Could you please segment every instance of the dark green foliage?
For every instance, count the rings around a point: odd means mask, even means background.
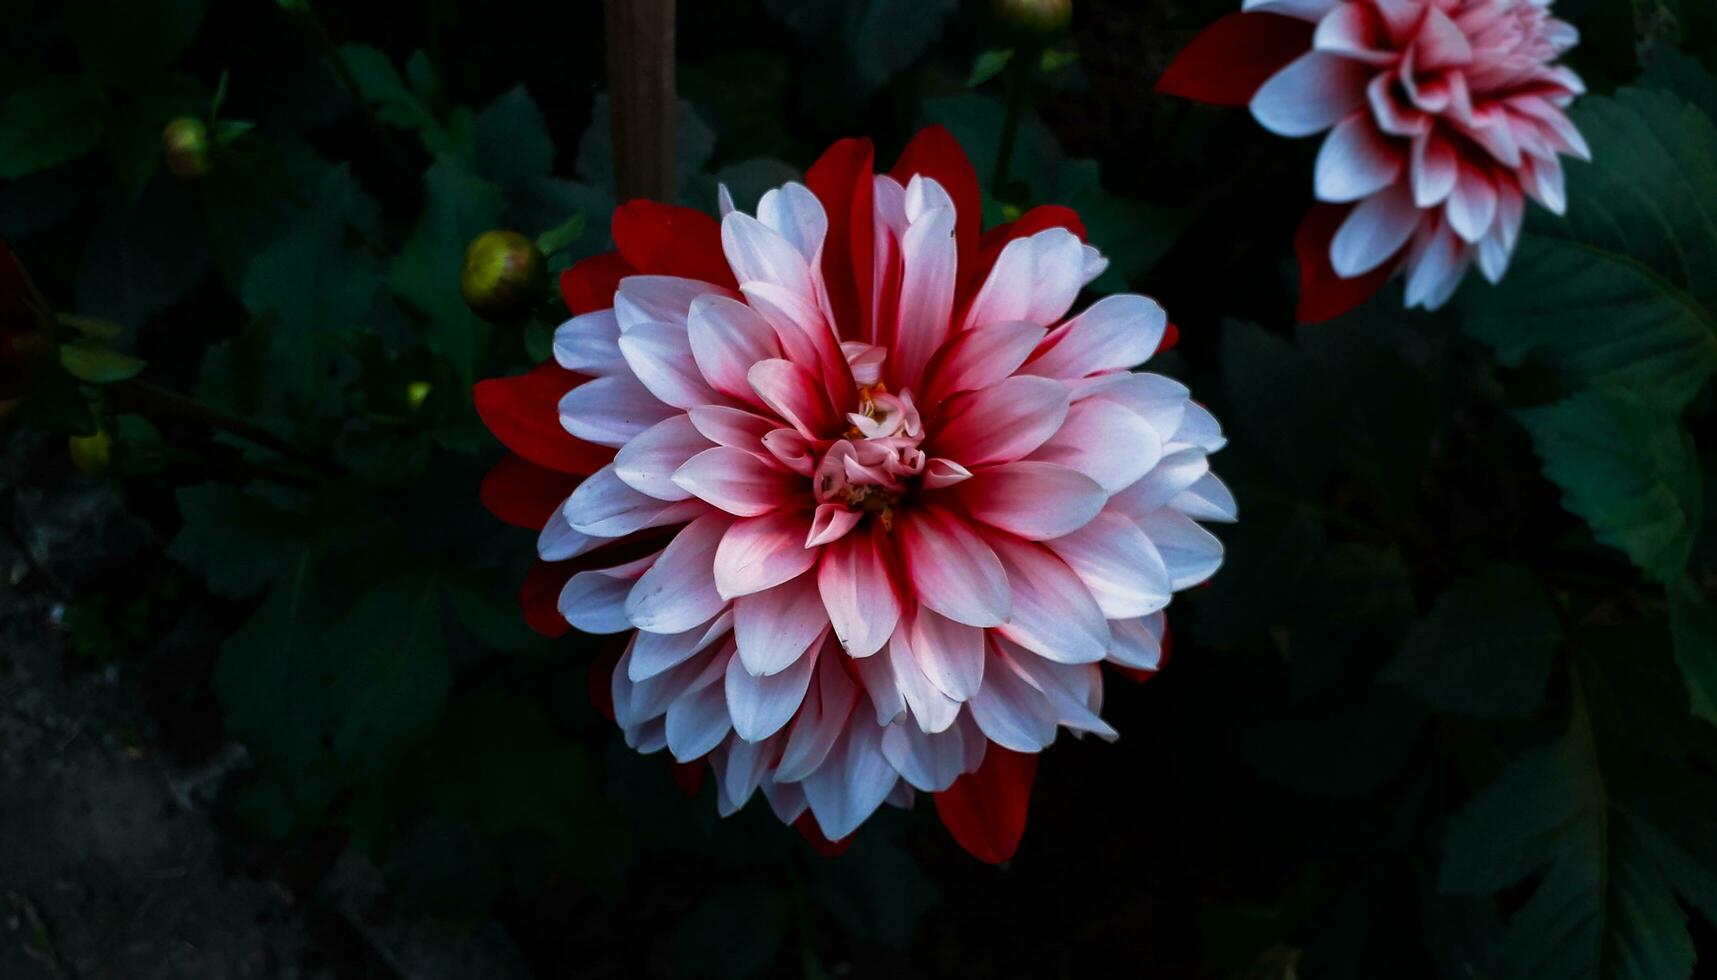
[[[1446,312],[1403,312],[1399,285],[1334,323],[1294,327],[1293,228],[1309,198],[1312,148],[1263,134],[1245,112],[1211,111],[1149,94],[1158,72],[1188,36],[1238,4],[1077,0],[1072,34],[1048,51],[1010,53],[980,4],[936,0],[680,3],[677,200],[713,213],[719,183],[747,210],[839,137],[871,135],[881,170],[922,124],[945,124],[972,155],[989,226],[1043,203],[1073,207],[1111,263],[1091,293],[1137,290],[1162,299],[1183,340],[1151,367],[1182,379],[1222,422],[1231,444],[1212,460],[1240,503],[1220,575],[1174,600],[1172,663],[1144,688],[1110,675],[1104,708],[1122,740],[1064,739],[1044,755],[1023,848],[1006,869],[976,865],[938,829],[929,800],[877,815],[838,860],[817,857],[758,802],[722,820],[707,784],[685,797],[662,756],[638,757],[592,705],[591,664],[614,651],[591,636],[545,641],[523,625],[515,601],[534,538],[481,512],[476,488],[500,451],[475,418],[470,384],[541,362],[564,311],[550,288],[522,325],[488,326],[461,300],[458,271],[472,236],[505,227],[542,244],[551,272],[609,248],[615,179],[599,4],[434,4],[408,17],[385,5],[79,1],[0,14],[0,230],[55,306],[85,318],[15,420],[64,435],[113,433],[112,479],[165,545],[173,574],[71,601],[60,621],[87,661],[152,663],[167,624],[195,618],[220,635],[175,704],[202,703],[207,728],[249,750],[222,803],[265,850],[358,848],[386,873],[395,907],[502,921],[544,976],[1078,976],[1394,980],[1689,980],[1717,961],[1717,274],[1717,20],[1703,0],[1556,0],[1584,37],[1570,60],[1593,88],[1573,109],[1595,161],[1569,164],[1566,216],[1536,207],[1505,279],[1468,284]],[[209,173],[183,182],[161,166],[161,128],[183,116],[215,134]],[[197,400],[190,414],[126,400],[132,375]],[[1000,168],[1007,95],[1022,66],[1033,68],[1016,139]]]

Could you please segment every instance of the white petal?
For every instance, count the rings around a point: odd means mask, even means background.
[[[828,620],[814,576],[806,574],[773,588],[734,599],[734,629],[742,664],[753,674],[768,675],[780,672],[801,659],[829,628]]]
[[[725,688],[728,708],[735,733],[742,739],[753,742],[769,737],[784,727],[801,705],[813,675],[816,656],[802,656],[784,671],[766,676],[756,676],[746,670],[737,656],[730,660],[726,669]]]
[[[1162,557],[1168,570],[1173,588],[1179,590],[1198,584],[1209,578],[1221,564],[1224,550],[1220,540],[1186,516],[1166,507],[1138,521],[1139,526],[1148,535]]]
[[[556,361],[565,369],[596,377],[629,372],[618,347],[619,327],[613,309],[603,309],[572,318],[559,326],[554,335],[553,351]]]
[[[1154,300],[1134,294],[1120,294],[1103,298],[1079,315],[1051,332],[1043,343],[1047,349],[1026,363],[1021,373],[1065,379],[1074,379],[1109,371],[1131,368],[1149,359],[1160,344],[1167,325],[1167,315]]]
[[[708,513],[689,524],[675,536],[652,568],[639,578],[625,602],[626,615],[638,629],[658,633],[681,633],[717,615],[726,605],[726,601],[716,590],[712,565],[717,547],[733,521],[729,515],[718,513]]]
[[[610,568],[587,570],[573,575],[562,589],[558,601],[558,608],[562,616],[574,627],[588,633],[606,634],[623,632],[633,627],[625,611],[626,598],[636,580],[646,572],[662,553],[658,552],[645,558]]]
[[[1397,185],[1369,197],[1356,206],[1337,230],[1331,242],[1331,263],[1337,274],[1345,278],[1354,278],[1376,269],[1397,254],[1419,224],[1421,212],[1414,204],[1410,190]]]
[[[1251,98],[1250,107],[1254,116],[1263,127],[1279,135],[1292,137],[1310,135],[1330,127],[1347,116],[1364,102],[1369,69],[1360,62],[1321,51],[1312,51],[1301,56],[1270,77]]]
[[[689,416],[681,414],[663,420],[630,441],[616,454],[613,464],[614,475],[634,490],[662,501],[689,500],[692,494],[673,481],[674,472],[694,455],[710,447],[710,441],[697,430]]]
[[[642,682],[680,665],[725,636],[732,629],[733,617],[730,612],[724,611],[713,619],[679,634],[638,632],[632,641],[626,671],[628,679],[634,682]]]
[[[1173,588],[1165,561],[1145,532],[1120,512],[1105,512],[1077,532],[1045,543],[1074,571],[1092,595],[1106,618],[1113,619],[1145,615],[1168,605]]]
[[[621,279],[615,302],[615,310],[619,331],[623,334],[646,322],[662,322],[684,327],[690,307],[697,298],[704,295],[731,295],[730,291],[706,282],[687,278],[658,275],[636,275]]]
[[[624,374],[598,378],[572,389],[560,400],[558,409],[562,426],[574,436],[599,445],[620,447],[653,425],[676,413],[674,409],[659,400],[628,371]]]
[[[970,703],[972,717],[987,738],[1004,748],[1019,752],[1033,753],[1041,751],[1054,740],[1057,724],[1055,711],[1043,694],[1025,680],[1006,655],[992,646],[986,668],[984,683]]]

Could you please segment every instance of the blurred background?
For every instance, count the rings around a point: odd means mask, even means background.
[[[468,308],[458,273],[478,233],[512,228],[538,244],[551,272],[605,248],[616,191],[602,4],[580,0],[392,5],[314,0],[7,0],[0,20],[0,236],[35,285],[5,297],[0,488],[0,973],[9,979],[642,977],[1690,978],[1717,952],[1717,600],[1717,438],[1709,379],[1717,359],[1717,11],[1708,0],[1557,0],[1585,39],[1569,58],[1592,90],[1575,114],[1598,160],[1571,168],[1567,220],[1538,213],[1502,287],[1471,281],[1443,313],[1402,313],[1399,284],[1335,323],[1296,329],[1292,233],[1308,202],[1316,142],[1271,137],[1248,116],[1152,95],[1167,61],[1232,0],[1073,0],[1072,4],[938,0],[709,0],[678,5],[676,197],[713,213],[718,182],[746,209],[841,136],[870,135],[885,162],[924,124],[949,126],[986,182],[986,225],[1040,202],[1073,206],[1112,263],[1093,291],[1140,290],[1164,303],[1182,339],[1151,368],[1184,379],[1227,425],[1232,444],[1214,462],[1241,502],[1222,573],[1172,605],[1173,663],[1147,683],[1111,676],[1105,710],[1121,740],[1062,739],[1045,754],[1019,856],[1002,868],[974,862],[943,833],[928,805],[879,813],[839,858],[821,857],[761,803],[718,820],[711,790],[629,750],[590,702],[592,640],[531,634],[514,605],[533,535],[495,522],[477,503],[478,480],[500,453],[471,410],[470,383],[542,360],[560,314],[550,286]],[[1000,163],[1011,105],[1018,130]]]

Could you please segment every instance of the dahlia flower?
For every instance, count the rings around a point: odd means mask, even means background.
[[[711,764],[720,812],[732,813],[760,791],[780,818],[833,843],[847,837],[884,802],[905,805],[927,792],[958,841],[983,859],[1004,860],[1018,843],[1036,758],[1061,728],[1115,738],[1101,716],[1103,662],[1150,672],[1158,667],[1170,594],[1205,580],[1221,563],[1222,547],[1197,521],[1233,519],[1234,502],[1205,459],[1224,444],[1218,425],[1173,379],[1128,371],[1156,352],[1168,325],[1159,305],[1139,295],[1108,296],[1071,315],[1077,295],[1107,264],[1070,210],[1045,206],[980,236],[976,174],[945,130],[921,132],[890,175],[874,175],[868,141],[838,142],[797,182],[765,193],[754,216],[734,210],[723,192],[720,223],[697,211],[634,201],[614,213],[616,252],[579,263],[561,282],[573,317],[555,333],[554,360],[523,376],[479,383],[475,401],[487,424],[514,452],[487,479],[483,496],[500,517],[540,528],[539,563],[521,598],[539,629],[616,635],[624,644],[603,685],[629,746]]]
[[[1397,271],[1406,275],[1406,306],[1436,309],[1452,295],[1473,262],[1493,284],[1503,276],[1520,232],[1526,196],[1559,215],[1566,205],[1560,154],[1590,159],[1589,148],[1564,111],[1585,88],[1573,70],[1552,63],[1579,40],[1574,27],[1549,15],[1550,0],[1245,0],[1243,13],[1226,15],[1196,37],[1161,78],[1157,90],[1219,105],[1249,105],[1257,122],[1278,135],[1297,137],[1328,131],[1316,160],[1314,186],[1317,201],[1295,236],[1302,277],[1300,320],[1317,321],[1338,315],[1362,303]]]

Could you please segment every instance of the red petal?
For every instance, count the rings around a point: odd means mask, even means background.
[[[671,768],[671,774],[677,786],[687,799],[695,799],[704,781],[707,766],[702,759],[689,762],[674,762]]]
[[[560,286],[563,299],[569,310],[575,316],[611,307],[620,280],[638,272],[615,251],[589,257],[578,262],[561,274]]]
[[[1294,59],[1310,50],[1314,25],[1297,19],[1268,13],[1231,13],[1219,19],[1190,41],[1158,80],[1156,92],[1223,106],[1245,106],[1266,80]]]
[[[1177,326],[1171,322],[1166,326],[1164,334],[1155,353],[1161,353],[1177,346],[1180,338],[1180,333]]]
[[[610,227],[620,255],[640,273],[686,277],[732,288],[738,287],[723,251],[719,223],[713,218],[695,209],[638,199],[617,207]]]
[[[937,812],[949,832],[966,851],[980,860],[994,864],[1009,860],[1016,851],[1025,828],[1030,794],[1037,766],[1037,755],[1015,752],[990,743],[979,770],[961,776],[945,791],[933,795]]]
[[[576,476],[538,466],[516,455],[509,454],[496,463],[484,477],[479,490],[480,499],[491,514],[505,523],[539,531],[581,480]]]
[[[551,361],[540,365],[526,374],[480,381],[473,388],[474,405],[483,422],[496,437],[513,452],[540,466],[566,473],[590,474],[613,459],[614,449],[584,442],[567,433],[559,422],[558,405],[563,394],[587,380],[583,376],[567,371]]]
[[[1396,267],[1395,260],[1386,261],[1376,269],[1359,277],[1348,279],[1338,276],[1330,263],[1330,242],[1353,205],[1334,205],[1319,202],[1312,206],[1297,229],[1294,242],[1300,268],[1300,296],[1295,318],[1302,323],[1316,323],[1331,319],[1353,310],[1372,296],[1390,278]]]
[[[959,268],[970,268],[977,250],[981,220],[981,196],[977,174],[969,159],[951,133],[942,126],[931,126],[917,133],[901,154],[890,175],[904,185],[913,175],[920,174],[934,179],[947,191],[956,209],[956,234]]]
[[[575,570],[566,563],[551,563],[538,560],[532,567],[521,586],[519,601],[527,623],[535,632],[551,638],[564,635],[572,629],[558,611],[558,596]]]
[[[874,187],[873,183],[874,151],[869,139],[849,138],[835,143],[806,171],[806,183],[823,206],[830,222],[823,255],[823,274],[841,337],[860,338],[868,335],[867,318],[871,290],[873,259]]]
[[[826,858],[839,857],[847,850],[853,839],[853,834],[838,841],[829,841],[821,832],[811,812],[807,810],[794,821],[793,826],[818,854]]]

